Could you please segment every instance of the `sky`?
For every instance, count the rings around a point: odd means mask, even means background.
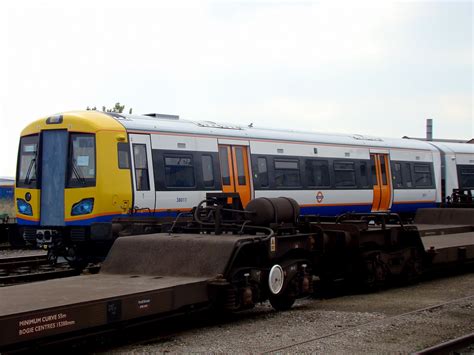
[[[111,107],[118,101],[137,113],[155,113],[176,114],[185,119],[206,120],[267,127],[299,129],[323,132],[353,133],[390,137],[425,136],[425,119],[434,119],[434,138],[470,139],[474,137],[473,98],[473,2],[469,1],[230,1],[83,0],[79,1],[52,0],[0,1],[0,176],[14,176],[19,138],[22,128],[35,119],[61,112],[84,109],[88,106]]]

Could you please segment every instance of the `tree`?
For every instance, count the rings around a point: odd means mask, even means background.
[[[102,106],[102,111],[105,112],[123,113],[124,109],[125,109],[125,105],[122,105],[118,102],[116,102],[114,106],[111,108],[106,108],[106,106]],[[86,110],[97,110],[96,106],[92,107],[87,106]],[[132,108],[129,109],[129,114],[132,114]]]

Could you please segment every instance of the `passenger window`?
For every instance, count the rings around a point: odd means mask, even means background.
[[[274,160],[275,179],[275,183],[276,187],[296,187],[301,186],[300,178],[299,161],[297,160]]]
[[[375,156],[373,155],[371,155],[371,163],[370,161],[371,167],[371,172],[372,182],[374,186],[378,186],[379,185],[377,177],[376,163]]]
[[[208,155],[202,155],[201,164],[202,162],[202,167],[203,181],[204,187],[214,187],[214,178],[213,163],[212,156]]]
[[[328,161],[312,160],[310,159],[305,161],[305,172],[307,180],[308,187],[330,187],[329,166]]]
[[[172,188],[178,188],[195,187],[195,182],[194,169],[192,157],[193,156],[189,155],[184,156],[164,156],[165,168],[165,186]]]
[[[387,185],[387,176],[388,174],[387,169],[386,160],[385,156],[380,156],[381,171],[382,179],[382,185]]]
[[[355,171],[353,162],[334,162],[335,183],[336,187],[355,187],[356,185]]]
[[[407,188],[412,188],[413,186],[412,177],[412,173],[411,164],[409,163],[405,163],[405,184]]]
[[[261,187],[268,187],[269,185],[268,171],[267,164],[267,159],[264,157],[259,157],[257,160],[257,180]]]
[[[360,162],[359,168],[360,172],[360,181],[361,187],[369,187],[368,174],[367,162]]]
[[[118,163],[119,169],[130,169],[130,161],[129,148],[129,144],[127,143],[118,143]]]
[[[235,148],[236,157],[235,155],[237,167],[238,180],[238,184],[241,185],[246,185],[245,167],[243,153],[243,149],[239,147]]]
[[[432,185],[432,180],[431,173],[429,165],[425,164],[421,165],[422,164],[415,164],[414,167],[415,185],[418,187],[431,187]]]
[[[402,164],[400,163],[394,163],[393,166],[392,176],[393,184],[394,188],[403,188],[402,169]]]
[[[219,147],[219,157],[222,182],[223,185],[230,185],[229,161],[228,158],[228,148],[226,147]]]
[[[462,189],[474,189],[474,166],[470,166],[464,165],[466,166],[460,166],[459,169],[459,187]]]
[[[149,179],[147,158],[146,145],[144,144],[133,144],[133,152],[135,168],[136,186],[137,191],[149,191],[150,189]]]

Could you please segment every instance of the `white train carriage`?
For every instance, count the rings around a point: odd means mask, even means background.
[[[346,212],[365,212],[390,211],[400,213],[412,213],[421,207],[436,207],[441,201],[441,154],[435,146],[421,141],[385,138],[345,134],[328,134],[270,129],[185,120],[173,116],[149,115],[142,116],[113,114],[114,118],[124,126],[129,136],[133,169],[134,203],[135,211],[153,211],[153,215],[168,215],[191,208],[204,198],[208,192],[233,192],[238,193],[244,207],[252,198],[285,196],[295,198],[301,206],[302,213],[334,216]]]
[[[441,183],[443,194],[443,201],[445,201],[446,197],[450,197],[453,192],[458,189],[465,190],[470,190],[472,195],[474,192],[474,144],[435,142],[430,142],[430,144],[436,147],[440,151],[441,159],[442,183]]]

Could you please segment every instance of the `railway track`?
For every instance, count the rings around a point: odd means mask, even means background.
[[[69,267],[66,262],[55,265],[50,264],[46,255],[40,255],[19,256],[13,257],[7,257],[0,259],[0,286],[7,286],[16,284],[43,280],[78,275],[79,272]]]
[[[471,353],[474,349],[474,333],[469,334],[449,341],[443,342],[434,346],[427,348],[415,353],[416,354],[424,355],[425,354],[431,354],[438,355],[436,354],[465,353]]]
[[[327,333],[301,341],[296,342],[286,345],[273,348],[262,353],[263,354],[269,354],[287,352],[292,352],[291,349],[302,345],[306,345],[324,339],[337,336],[354,331],[361,330],[370,326],[386,323],[408,316],[445,307],[446,306],[462,302],[468,300],[474,300],[474,294],[468,296],[459,298],[445,302],[440,303],[430,306],[421,308],[407,312],[385,317],[377,320],[371,321],[353,326],[337,331]],[[431,353],[429,352],[424,352],[424,354]],[[445,343],[439,345],[440,347]]]
[[[11,250],[12,248],[10,244],[8,243],[0,243],[0,251]]]

